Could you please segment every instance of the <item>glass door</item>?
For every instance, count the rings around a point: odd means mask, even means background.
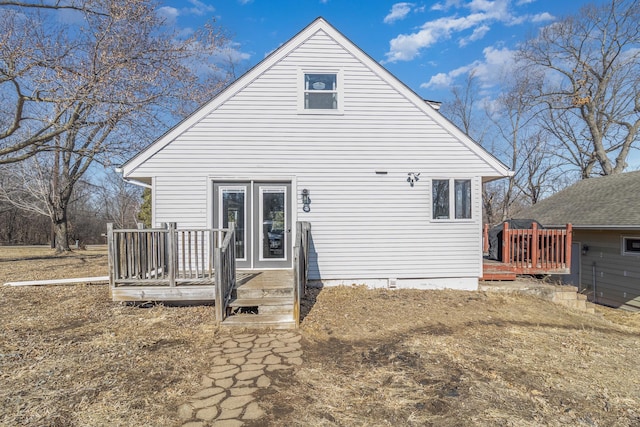
[[[236,227],[236,245],[235,249],[236,257],[236,263],[238,267],[250,267],[251,263],[250,256],[251,252],[250,235],[250,227],[251,221],[247,221],[247,218],[250,213],[250,203],[251,199],[249,190],[251,186],[247,183],[235,183],[231,184],[217,183],[214,186],[215,201],[214,218],[214,228],[227,228],[230,222],[234,222]]]
[[[254,199],[258,198],[254,208],[254,217],[256,232],[254,250],[254,266],[270,268],[288,268],[291,264],[291,243],[290,188],[290,183],[254,183]]]

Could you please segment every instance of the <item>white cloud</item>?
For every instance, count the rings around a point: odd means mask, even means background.
[[[390,50],[386,55],[387,58],[385,62],[408,61],[414,58],[418,55],[420,50],[428,47],[443,39],[449,38],[453,32],[459,32],[476,26],[487,20],[486,14],[476,13],[461,18],[451,17],[446,17],[425,23],[418,32],[411,34],[402,34],[398,36],[390,41]]]
[[[461,0],[447,0],[443,3],[435,3],[431,8],[432,11],[445,11],[451,8],[452,7],[460,7],[461,3]]]
[[[482,26],[475,28],[472,34],[468,37],[462,38],[459,42],[459,46],[461,47],[465,46],[470,42],[476,41],[482,39],[487,32],[489,32],[490,28],[490,27],[486,25],[482,25]]]
[[[433,88],[451,87],[459,76],[465,75],[473,71],[482,88],[487,89],[499,84],[500,76],[510,74],[515,65],[514,58],[515,51],[509,49],[505,47],[501,48],[497,48],[490,46],[483,50],[483,60],[479,60],[455,69],[447,73],[439,73],[431,77],[428,82],[422,83],[420,87],[428,89]]]
[[[454,37],[459,37],[458,43],[460,47],[481,39],[490,31],[493,24],[499,23],[503,25],[517,25],[527,21],[537,23],[555,19],[551,14],[544,12],[534,15],[518,15],[510,9],[514,0],[473,0],[466,2],[459,0],[445,0],[435,4],[431,7],[431,11],[447,12],[448,16],[441,17],[424,23],[418,30],[412,33],[398,35],[389,42],[390,46],[383,63],[402,61],[409,61],[417,57],[421,51],[428,48],[441,41]],[[521,0],[518,5],[525,4],[533,0]],[[393,14],[393,10],[385,19],[385,23]],[[409,3],[398,3],[395,5],[405,5]],[[452,8],[457,10],[449,12]],[[401,16],[399,11],[397,16]]]
[[[157,12],[161,17],[165,19],[167,23],[172,24],[174,24],[177,18],[180,14],[178,10],[176,8],[168,6],[164,6],[159,8]]]
[[[534,15],[531,17],[531,21],[535,23],[542,22],[550,21],[554,21],[556,18],[552,15],[547,12],[545,12],[538,14]]]
[[[536,1],[537,0],[518,0],[516,4],[518,5],[518,6],[532,3]]]
[[[383,22],[388,24],[405,18],[411,11],[411,9],[414,5],[413,3],[401,2],[402,3],[397,3],[392,6],[391,10],[388,15],[384,18]]]
[[[184,9],[189,12],[188,13],[199,16],[205,15],[206,13],[210,13],[215,11],[214,7],[206,4],[201,1],[197,0],[188,0],[189,3],[191,3],[192,7]]]
[[[191,15],[202,16],[208,13],[211,13],[215,11],[214,7],[206,4],[198,0],[189,0],[189,3],[193,6],[179,9],[169,6],[165,6],[158,8],[157,12],[161,17],[165,18],[167,23],[174,24],[179,16]]]
[[[253,2],[253,0],[238,0],[238,1],[241,5],[245,5]]]

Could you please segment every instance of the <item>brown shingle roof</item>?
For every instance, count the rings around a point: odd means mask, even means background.
[[[591,228],[595,226],[612,227],[640,227],[640,171],[583,180],[543,200],[519,215],[523,217],[536,219],[544,225],[550,226],[570,223],[576,228],[584,227]]]

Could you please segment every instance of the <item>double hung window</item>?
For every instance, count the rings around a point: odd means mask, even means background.
[[[301,94],[301,107],[299,111],[309,113],[333,113],[340,112],[342,103],[341,76],[340,72],[301,72],[300,74],[302,85]]]

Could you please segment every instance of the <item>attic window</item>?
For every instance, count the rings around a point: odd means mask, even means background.
[[[310,110],[320,109],[325,110],[336,110],[338,107],[337,74],[310,74],[305,73],[304,80],[305,89],[304,90],[304,101],[305,109]]]
[[[340,71],[300,71],[300,95],[299,112],[303,113],[324,114],[331,114],[340,113],[342,101],[342,77]]]
[[[623,255],[633,255],[640,256],[640,237],[622,237],[622,251]]]

